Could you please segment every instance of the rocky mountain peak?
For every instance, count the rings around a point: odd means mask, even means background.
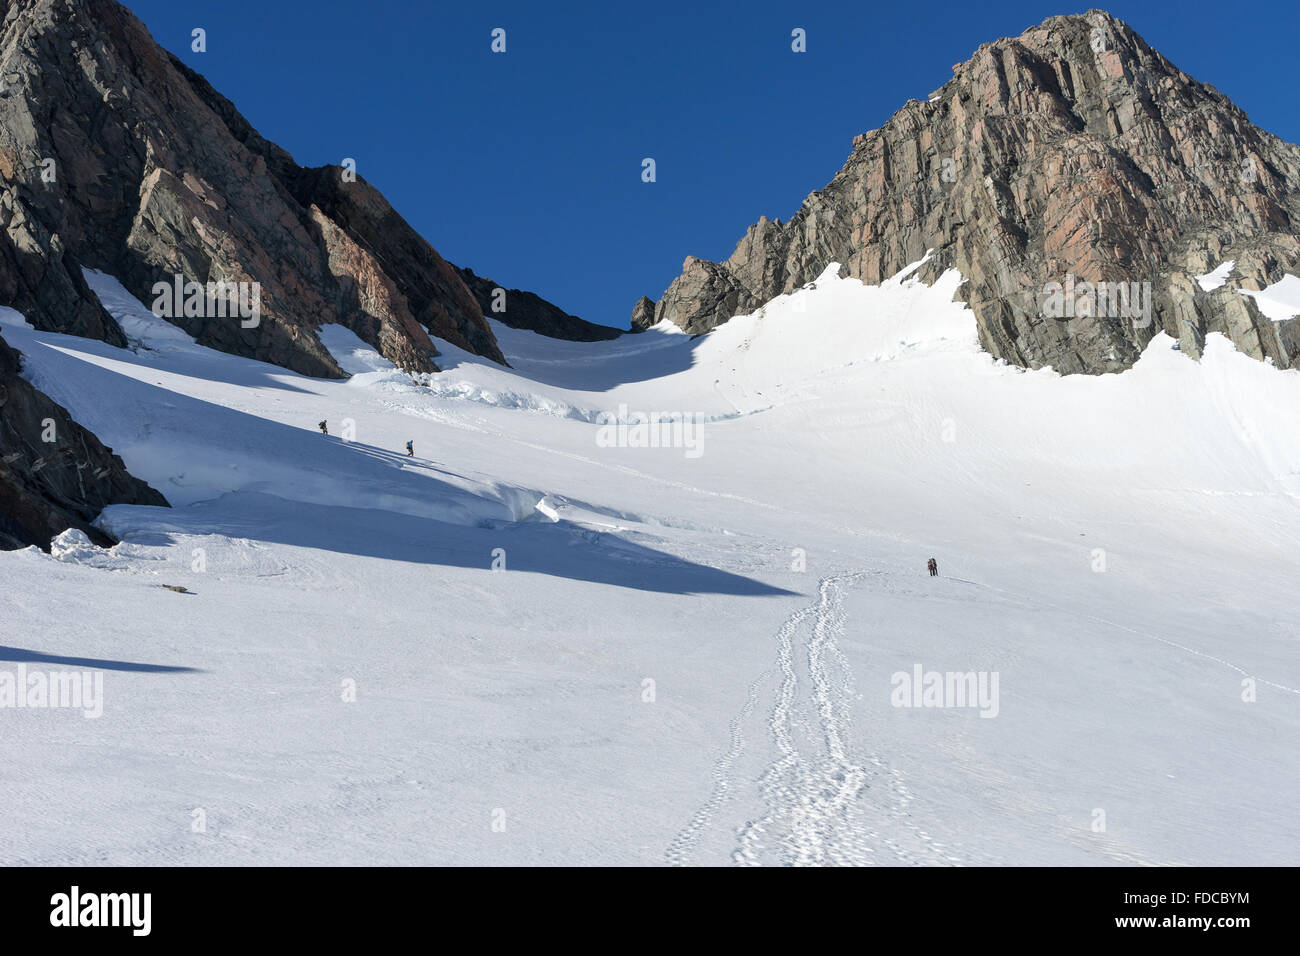
[[[506,363],[474,290],[362,175],[343,166],[300,167],[287,152],[264,138],[206,80],[158,45],[133,13],[112,0],[12,0],[0,3],[0,305],[18,310],[36,329],[96,338],[121,347],[129,341],[84,280],[84,267],[114,275],[137,298],[208,346],[315,376],[340,377],[344,374],[316,334],[323,324],[341,323],[399,367],[412,372],[437,371],[435,337],[499,363]],[[0,548],[49,544],[53,534],[75,526],[100,543],[109,539],[89,523],[107,503],[167,504],[160,494],[128,474],[122,461],[21,376],[22,357],[0,337]],[[547,334],[594,334],[580,321],[530,293],[512,292],[519,324],[540,323]]]
[[[23,312],[38,328],[87,335],[123,344],[121,333],[84,284],[81,267],[97,268],[116,276],[143,302],[152,303],[159,282],[256,284],[260,314],[255,322],[212,309],[167,316],[204,344],[314,375],[343,374],[314,333],[324,323],[342,323],[404,369],[434,371],[434,335],[501,363],[505,361],[476,301],[452,267],[359,174],[335,165],[308,170],[263,137],[206,81],[157,45],[135,15],[111,0],[11,0],[0,25],[0,177],[0,301]]]
[[[786,224],[760,218],[722,264],[689,257],[681,274],[652,308],[639,302],[632,321],[640,328],[668,319],[689,332],[704,332],[814,279],[833,260],[843,264],[842,274],[876,283],[934,251],[917,275],[927,280],[956,267],[967,280],[959,293],[975,311],[982,346],[996,357],[1024,367],[1052,366],[1063,373],[1118,371],[1131,365],[1154,334],[1164,329],[1194,358],[1209,331],[1225,332],[1243,352],[1288,368],[1300,353],[1300,323],[1271,321],[1239,290],[1263,288],[1300,264],[1300,149],[1253,126],[1243,112],[1212,87],[1194,80],[1154,50],[1128,24],[1095,9],[1082,15],[1052,17],[1020,35],[983,44],[927,101],[909,100],[883,127],[855,136],[847,163],[826,187],[813,193]],[[1051,309],[1055,287],[1112,291],[1075,314],[1057,316]],[[1206,292],[1193,280],[1231,258],[1236,264],[1226,284]]]

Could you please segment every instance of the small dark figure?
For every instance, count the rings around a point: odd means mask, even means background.
[[[408,453],[408,457],[413,457],[413,441],[408,441],[406,444],[407,451]]]
[[[326,421],[323,420],[317,424],[323,434],[328,435],[327,425]]]
[[[937,576],[938,574],[936,559],[932,557],[927,561],[927,566],[930,576]]]

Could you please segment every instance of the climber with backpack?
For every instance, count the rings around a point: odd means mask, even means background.
[[[935,558],[931,557],[927,562],[927,566],[930,576],[938,576],[937,566],[937,562]]]
[[[406,445],[408,457],[414,457],[413,446],[413,441],[407,441]]]
[[[317,424],[323,434],[328,435],[327,422],[323,420]]]

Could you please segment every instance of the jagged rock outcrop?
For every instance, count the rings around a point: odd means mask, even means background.
[[[121,459],[69,416],[67,412],[19,376],[20,355],[0,337],[0,550],[36,545],[48,551],[51,539],[69,527],[79,528],[98,544],[109,545],[114,540],[89,524],[106,505],[118,503],[167,506],[162,495],[127,472]]]
[[[512,328],[528,330],[550,337],[574,341],[589,342],[616,339],[622,334],[620,330],[590,322],[568,313],[532,292],[515,289],[505,289],[492,279],[476,275],[471,268],[460,268],[459,275],[474,296],[484,315],[498,320]],[[499,303],[501,311],[494,309]]]
[[[227,99],[157,44],[132,13],[111,0],[12,0],[1,5],[0,53],[0,263],[7,264],[0,302],[20,310],[37,328],[91,336],[122,345],[125,339],[80,277],[83,265],[109,272],[146,303],[154,302],[153,285],[180,276],[195,282],[258,282],[261,318],[255,325],[239,316],[177,315],[173,320],[204,344],[314,375],[341,376],[339,368],[314,333],[322,323],[342,323],[404,369],[436,370],[431,333],[498,362],[505,361],[477,302],[453,268],[360,176],[345,176],[342,167],[303,169],[283,150],[258,135]]]
[[[634,307],[631,319],[631,332],[643,331],[656,323],[655,313],[656,309],[656,302],[643,294]]]
[[[109,272],[146,304],[157,305],[156,283],[257,283],[257,318],[205,304],[191,312],[175,308],[168,317],[203,344],[313,375],[340,377],[343,373],[315,334],[320,325],[340,322],[400,367],[415,372],[436,371],[433,335],[504,365],[505,359],[478,302],[462,278],[361,176],[337,166],[305,168],[255,130],[207,81],[157,45],[134,15],[112,0],[0,0],[0,304],[19,310],[37,329],[87,336],[125,347],[127,338],[84,281],[83,266]],[[109,503],[167,504],[159,494],[127,473],[122,462],[56,404],[18,376],[19,356],[0,339],[0,548],[41,545],[71,526],[102,544],[111,540],[89,523]],[[537,314],[561,311],[533,295],[525,300]]]
[[[1100,10],[1052,18],[1016,37],[985,44],[926,102],[911,100],[882,127],[856,137],[845,167],[786,223],[760,218],[723,264],[687,257],[682,273],[652,308],[644,298],[634,309],[633,324],[641,329],[667,318],[689,332],[703,332],[813,280],[832,261],[843,263],[842,273],[875,284],[935,250],[917,275],[927,281],[953,266],[968,280],[959,291],[976,315],[981,345],[994,356],[1025,367],[1052,366],[1063,373],[1116,371],[1130,366],[1157,331],[1168,331],[1195,357],[1209,332],[1225,332],[1244,353],[1288,367],[1300,357],[1300,321],[1269,321],[1239,289],[1259,289],[1300,268],[1300,148],[1259,129],[1221,93],[1181,72],[1125,24]],[[1086,316],[1052,317],[1049,288],[1067,281],[1138,284],[1139,296]],[[1232,258],[1237,264],[1226,286],[1204,293],[1193,279]],[[1150,283],[1150,316],[1122,314],[1140,311],[1142,283]]]
[[[270,172],[301,208],[312,210],[312,220],[329,219],[402,282],[402,293],[411,316],[435,335],[471,352],[505,363],[504,359],[473,295],[459,279],[458,270],[446,261],[397,213],[379,192],[358,175],[355,181],[344,180],[342,167],[299,168],[287,152],[259,135],[227,99],[214,90],[207,81],[173,57],[173,63],[241,144],[264,159]]]

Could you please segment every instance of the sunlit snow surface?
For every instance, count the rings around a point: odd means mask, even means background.
[[[1282,279],[1260,291],[1238,290],[1241,294],[1253,297],[1260,311],[1268,318],[1274,321],[1284,321],[1300,316],[1300,277],[1287,274]]]
[[[124,541],[107,554],[69,536],[54,551],[0,553],[3,670],[103,668],[106,700],[99,720],[60,710],[2,710],[0,863],[167,863],[1222,864],[1299,862],[1300,635],[1294,583],[1300,570],[1300,375],[1247,359],[1214,334],[1198,364],[1157,335],[1134,370],[1100,378],[1017,371],[982,354],[954,272],[929,288],[905,277],[869,288],[830,269],[811,286],[698,338],[661,328],[603,343],[566,343],[495,325],[510,370],[440,343],[442,372],[417,385],[339,327],[321,334],[352,380],[324,381],[201,348],[101,275],[92,284],[137,347],[130,351],[5,323],[2,335],[25,355],[24,373],[103,439],[176,507],[110,507],[101,522]],[[893,706],[895,674],[924,670],[998,675],[998,709]],[[676,447],[608,447],[608,420],[657,412],[699,415],[702,455]]]
[[[1214,291],[1225,284],[1235,265],[1235,260],[1228,260],[1223,263],[1207,274],[1196,276],[1196,280],[1201,289],[1206,292]]]

